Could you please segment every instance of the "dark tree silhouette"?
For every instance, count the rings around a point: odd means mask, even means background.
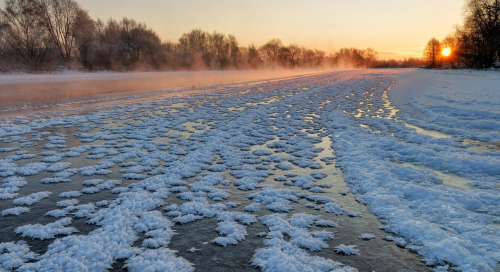
[[[469,60],[469,66],[477,68],[488,68],[492,66],[494,61],[498,59],[500,54],[500,0],[467,0],[464,9],[464,26],[458,29],[462,36],[463,50],[463,56]]]
[[[426,60],[428,67],[432,68],[436,68],[439,67],[440,63],[441,46],[439,41],[435,38],[431,38],[427,44],[424,50],[424,59]]]

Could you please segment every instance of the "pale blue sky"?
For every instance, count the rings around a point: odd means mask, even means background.
[[[89,11],[92,17],[106,20],[111,17],[119,20],[125,16],[144,22],[158,33],[162,39],[176,41],[182,33],[198,28],[211,32],[215,30],[228,34],[234,34],[242,46],[254,43],[259,46],[272,38],[280,38],[285,44],[294,43],[333,52],[342,47],[375,48],[379,53],[380,59],[419,56],[428,40],[433,37],[441,39],[454,30],[453,25],[461,23],[461,11],[465,0],[309,0],[305,1],[293,0],[185,0],[181,1],[163,0],[77,0],[83,8]]]

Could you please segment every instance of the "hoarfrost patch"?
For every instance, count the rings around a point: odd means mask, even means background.
[[[42,240],[47,239],[51,239],[55,237],[55,235],[69,235],[78,231],[72,227],[64,227],[71,224],[71,218],[64,218],[57,221],[50,223],[46,225],[36,224],[32,225],[30,224],[26,225],[16,228],[14,232],[17,234],[21,234],[22,237],[36,238]]]
[[[30,211],[30,209],[25,207],[16,207],[8,209],[2,211],[1,213],[2,217],[10,215],[19,215],[23,213],[26,213]]]
[[[0,243],[0,268],[6,271],[8,270],[12,270],[20,266],[24,263],[29,261],[34,260],[39,256],[31,251],[30,252],[29,246],[23,241],[18,241],[17,243],[9,242],[4,243]]]
[[[18,205],[32,205],[42,200],[43,199],[47,198],[50,196],[51,192],[45,191],[41,192],[34,193],[24,197],[18,198],[13,201],[13,204]]]

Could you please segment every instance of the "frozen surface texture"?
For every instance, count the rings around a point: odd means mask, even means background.
[[[199,92],[184,95],[181,89],[175,98],[166,91],[123,97],[119,103],[107,103],[80,109],[71,108],[72,103],[56,105],[58,112],[42,105],[32,113],[0,119],[0,208],[8,233],[3,232],[0,244],[0,270],[37,271],[100,271],[126,269],[133,271],[190,271],[210,268],[197,266],[202,255],[217,251],[231,252],[240,248],[252,248],[239,254],[239,261],[252,269],[266,271],[356,271],[356,260],[379,250],[389,243],[397,250],[416,252],[425,264],[438,271],[496,271],[500,258],[500,143],[500,76],[493,72],[453,72],[406,70],[375,70],[371,71],[344,71],[276,80],[200,87]],[[356,232],[351,231],[375,216],[380,221]],[[188,241],[185,248],[179,249],[179,236]],[[359,270],[380,270],[374,265]],[[42,239],[45,247],[36,251],[31,246],[41,246]],[[420,270],[431,269],[418,262]]]

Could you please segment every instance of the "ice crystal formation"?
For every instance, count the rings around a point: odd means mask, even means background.
[[[500,260],[499,195],[500,159],[496,143],[500,142],[500,99],[492,94],[497,85],[485,80],[479,93],[472,94],[466,79],[471,75],[446,75],[422,72],[392,74],[343,71],[274,81],[200,87],[202,92],[184,97],[181,89],[124,97],[122,102],[91,107],[81,112],[59,104],[59,111],[5,118],[0,122],[0,200],[2,219],[16,224],[12,234],[0,242],[0,269],[24,271],[107,271],[120,261],[129,271],[192,271],[198,268],[188,259],[212,247],[218,250],[233,250],[249,239],[259,239],[260,248],[254,249],[245,261],[263,271],[357,271],[353,267],[316,255],[327,251],[362,259],[366,244],[381,240],[382,236],[360,232],[355,234],[358,246],[344,245],[340,234],[350,227],[346,223],[365,220],[363,204],[380,220],[387,241],[417,253],[426,264],[435,268],[468,271],[493,271]],[[213,226],[213,239],[193,244],[178,252],[169,247],[176,235],[188,235],[175,230],[195,227],[199,223]],[[47,239],[48,247],[38,256],[27,244]],[[461,81],[452,89],[436,89],[437,78],[452,85],[452,79]],[[180,96],[161,98],[167,92],[177,92]],[[345,182],[335,183],[341,173]],[[417,91],[415,86],[425,81]],[[361,204],[349,204],[349,199]]]

